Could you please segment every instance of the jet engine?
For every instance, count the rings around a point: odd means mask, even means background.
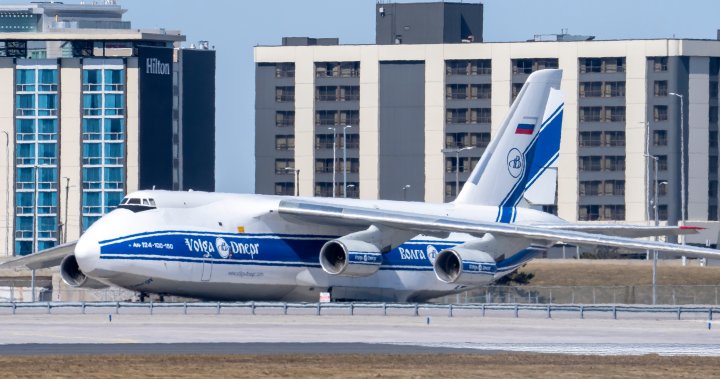
[[[60,265],[60,273],[63,280],[69,287],[100,289],[109,287],[108,286],[96,280],[87,277],[80,268],[74,255],[67,255],[62,261]]]
[[[320,263],[324,271],[332,275],[340,275],[358,277],[371,275],[378,271],[382,262],[382,257],[380,249],[371,243],[359,240],[342,237],[341,238],[329,241],[323,245],[320,251]]]
[[[494,277],[496,270],[496,265],[495,261],[491,255],[483,251],[466,248],[462,246],[457,246],[439,252],[435,259],[434,266],[434,270],[438,279],[446,283],[454,283],[470,285],[484,284],[490,282]]]

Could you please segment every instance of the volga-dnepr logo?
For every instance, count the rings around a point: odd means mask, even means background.
[[[508,153],[507,159],[507,163],[508,171],[513,178],[517,178],[521,175],[524,170],[524,158],[522,153],[516,148],[512,148]]]
[[[146,74],[163,75],[171,75],[170,65],[169,63],[165,63],[156,58],[146,58]]]

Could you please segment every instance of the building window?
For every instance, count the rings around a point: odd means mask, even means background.
[[[604,139],[604,146],[615,147],[621,147],[625,146],[625,132],[616,131],[616,132],[609,131],[603,133]]]
[[[581,205],[578,209],[578,220],[583,221],[594,221],[600,219],[600,206],[596,205]]]
[[[18,66],[16,70],[15,105],[15,205],[15,234],[14,243],[16,255],[25,255],[55,246],[59,242],[58,225],[58,160],[59,156],[58,145],[58,71],[56,67],[44,66]],[[37,245],[32,245],[36,239]]]
[[[579,146],[584,147],[597,147],[601,146],[602,136],[602,132],[579,132]]]
[[[603,97],[625,97],[625,89],[626,87],[625,82],[618,81],[616,82],[605,82],[604,86]]]
[[[659,121],[667,121],[668,119],[668,107],[664,105],[655,105],[653,108],[653,117],[654,121],[658,122]]]
[[[667,171],[668,169],[668,159],[667,155],[658,155],[657,158],[658,171]]]
[[[281,86],[275,88],[275,98],[276,102],[293,102],[295,95],[295,88],[292,86]]]
[[[602,181],[580,181],[578,186],[579,192],[579,196],[595,196],[599,195],[602,187],[601,188]]]
[[[316,72],[316,77],[324,77],[347,78],[359,77],[360,71],[360,62],[319,62],[315,64]]]
[[[579,85],[579,97],[583,98],[588,97],[602,97],[602,82],[581,82]]]
[[[317,86],[315,93],[315,101],[359,101],[360,88],[359,86]]]
[[[289,150],[294,150],[295,144],[295,139],[294,135],[275,135],[275,144],[276,150],[280,150],[284,151]]]
[[[625,192],[625,180],[608,180],[604,182],[603,195],[620,196],[624,196]]]
[[[275,183],[275,195],[291,196],[295,195],[295,187],[294,182],[277,182],[279,183]]]
[[[654,131],[653,132],[653,145],[656,146],[667,146],[668,142],[667,137],[667,131],[665,130],[656,130]]]
[[[717,148],[718,146],[718,131],[710,131],[709,134],[709,148]]]
[[[293,127],[295,118],[295,111],[276,111],[275,117],[276,123],[276,127]]]
[[[293,174],[294,170],[294,159],[275,159],[275,175],[288,175]]]
[[[579,118],[580,122],[601,122],[601,117],[602,107],[579,107]]]
[[[610,73],[625,72],[625,57],[619,57],[617,58],[580,58],[579,69],[581,73]]]
[[[275,63],[275,78],[293,78],[295,75],[295,63]]]
[[[333,197],[333,183],[331,182],[317,182],[316,184],[315,182],[315,187],[314,196],[319,197]]]
[[[359,125],[359,111],[341,111],[332,110],[328,111],[316,111],[315,116],[315,121],[316,125],[321,126],[341,126],[350,125],[355,126]]]
[[[512,62],[513,74],[529,74],[535,71],[545,69],[554,69],[558,68],[558,59],[554,58],[534,58],[532,59],[513,59]]]
[[[582,156],[578,157],[579,167],[578,166],[579,171],[587,171],[591,172],[596,171],[602,171],[602,156]]]
[[[668,81],[666,80],[658,80],[654,81],[654,96],[668,96]]]
[[[450,84],[446,86],[446,99],[456,99],[463,100],[468,98],[467,89],[469,85],[463,84]]]
[[[446,133],[446,148],[461,148],[469,146],[473,146],[481,148],[486,148],[490,141],[490,133]]]
[[[512,100],[514,101],[519,94],[524,84],[525,83],[513,83],[512,86]]]
[[[582,221],[614,220],[625,220],[625,205],[581,205],[578,209],[578,219]]]
[[[625,106],[614,106],[612,107],[604,107],[605,114],[604,117],[604,121],[609,122],[625,122],[626,118]]]
[[[446,60],[446,75],[467,75],[471,76],[480,75],[491,75],[491,60]]]
[[[458,163],[455,157],[446,157],[446,172],[451,173],[455,173],[458,169],[460,173],[465,172],[471,172],[479,161],[479,157],[461,157]]]
[[[654,57],[653,59],[652,57],[653,63],[653,70],[656,72],[664,72],[668,70],[668,58],[666,57]]]
[[[605,156],[604,159],[603,169],[606,171],[625,171],[625,156]]]

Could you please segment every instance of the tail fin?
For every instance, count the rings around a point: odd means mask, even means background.
[[[550,167],[554,165],[559,155],[563,108],[563,98],[559,89],[562,70],[540,70],[530,75],[512,106],[497,134],[486,150],[459,194],[456,203],[463,204],[479,204],[499,207],[497,222],[512,222],[515,217],[515,208],[526,190]]]

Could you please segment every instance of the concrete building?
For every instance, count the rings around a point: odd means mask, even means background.
[[[75,239],[95,221],[115,207],[126,193],[143,188],[214,190],[214,97],[215,53],[205,46],[198,49],[181,49],[180,44],[186,38],[178,32],[130,29],[130,22],[122,20],[123,9],[112,1],[99,4],[40,3],[0,6],[0,128],[5,138],[5,162],[0,169],[0,187],[5,233],[0,233],[2,255],[22,255]]]
[[[349,197],[445,202],[453,200],[457,192],[456,177],[462,185],[492,137],[529,73],[541,68],[563,68],[562,87],[566,100],[558,176],[557,204],[544,206],[569,221],[587,221],[651,223],[654,218],[653,189],[658,186],[658,219],[673,224],[684,218],[692,223],[710,227],[706,233],[687,240],[694,243],[717,242],[718,198],[718,77],[720,66],[720,40],[659,39],[598,41],[591,37],[561,35],[550,38],[540,35],[526,42],[476,43],[458,40],[439,44],[433,39],[369,45],[292,45],[256,47],[256,192],[274,194],[294,194],[295,178],[300,196],[331,196],[332,181],[333,128],[347,128],[347,162]],[[336,146],[336,196],[342,196],[342,135],[338,134]],[[457,159],[453,149],[468,147]],[[378,41],[386,41],[378,24]],[[658,175],[654,175],[653,162],[658,162]]]

